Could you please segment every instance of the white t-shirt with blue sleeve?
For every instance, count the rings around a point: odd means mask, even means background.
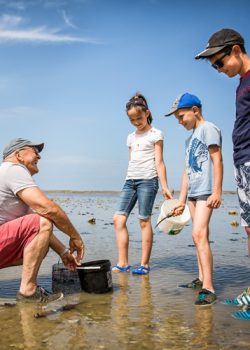
[[[221,147],[222,143],[222,139],[221,132],[217,126],[210,122],[206,121],[201,124],[195,129],[190,137],[186,141],[186,155],[185,159],[188,176],[188,197],[194,197],[202,195],[211,194],[212,192],[212,170],[213,164],[209,152],[209,146],[214,145]]]

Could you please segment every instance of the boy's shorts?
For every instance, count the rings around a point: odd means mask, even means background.
[[[206,201],[211,194],[205,194],[203,195],[188,197],[188,201],[195,201],[193,202],[200,201]]]
[[[235,178],[237,186],[237,191],[240,208],[241,224],[241,226],[245,227],[249,227],[250,225],[250,162],[247,162],[242,165],[236,166],[234,166],[234,168]]]
[[[14,265],[23,259],[23,252],[25,248],[33,239],[39,231],[40,227],[40,216],[36,214],[29,214],[31,215],[26,215],[11,221],[5,223],[0,226],[0,268],[8,267],[9,266]]]
[[[158,182],[158,177],[150,179],[137,179],[133,180],[133,179],[126,180],[120,196],[120,202],[117,210],[115,214],[129,216],[138,199],[139,215],[139,219],[145,220],[149,219],[152,213],[153,206],[157,192],[159,187]]]

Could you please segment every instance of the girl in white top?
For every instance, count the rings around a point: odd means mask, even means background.
[[[118,264],[112,268],[114,272],[129,272],[131,267],[128,263],[128,253],[129,237],[126,223],[129,215],[138,200],[139,216],[142,238],[142,251],[141,264],[131,271],[134,274],[148,274],[150,270],[149,263],[152,248],[153,236],[153,232],[151,222],[152,209],[158,189],[158,178],[160,182],[164,198],[168,199],[172,198],[167,182],[166,169],[163,158],[163,135],[161,131],[156,129],[151,126],[152,120],[152,116],[144,96],[140,94],[135,94],[126,105],[127,114],[131,123],[136,129],[136,131],[128,135],[127,141],[127,145],[129,149],[129,164],[125,183],[121,193],[119,206],[114,216],[114,225],[116,233],[118,249]]]

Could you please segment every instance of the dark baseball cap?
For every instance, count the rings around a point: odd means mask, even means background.
[[[208,43],[205,50],[204,50],[197,55],[196,54],[195,59],[206,58],[210,57],[210,56],[214,55],[225,48],[226,47],[237,44],[240,45],[244,45],[244,40],[242,36],[236,31],[232,29],[225,29],[225,28],[218,31],[215,33],[209,38]]]
[[[27,146],[28,147],[36,147],[36,148],[40,154],[44,147],[44,143],[36,143],[26,139],[20,138],[16,138],[12,140],[5,146],[5,147],[3,151],[3,159],[4,159],[17,150]]]
[[[194,106],[201,108],[202,106],[200,99],[196,96],[189,93],[184,93],[184,94],[177,96],[170,110],[165,116],[169,116],[175,113],[178,109],[187,108],[191,108]]]

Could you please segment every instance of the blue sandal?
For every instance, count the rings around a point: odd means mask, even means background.
[[[226,299],[222,301],[222,303],[228,305],[245,306],[250,306],[250,297],[249,288],[247,288],[244,292],[240,294],[237,298],[233,299]]]
[[[248,309],[244,311],[239,311],[232,313],[232,316],[237,319],[244,320],[250,320],[250,309]]]
[[[113,267],[112,270],[114,272],[130,272],[130,270],[131,266],[129,265],[125,267],[122,267],[118,265],[117,265]]]
[[[138,267],[136,267],[136,268],[132,270],[132,274],[143,275],[147,275],[149,273],[150,269],[150,267],[146,267],[142,265]]]

